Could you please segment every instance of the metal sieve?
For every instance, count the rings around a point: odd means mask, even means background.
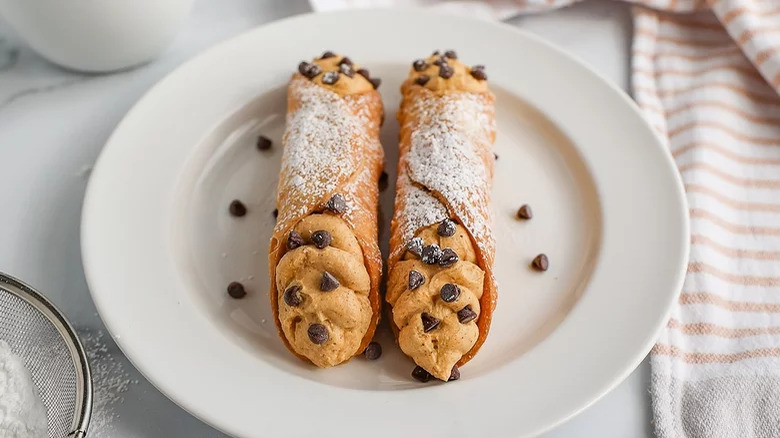
[[[86,436],[92,409],[92,385],[90,369],[85,352],[73,328],[51,302],[26,284],[12,277],[0,273],[0,340],[6,341],[14,353],[22,358],[42,399],[47,412],[49,438],[62,438],[67,437],[82,438]]]

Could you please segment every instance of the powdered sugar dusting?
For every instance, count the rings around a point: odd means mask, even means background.
[[[402,223],[401,234],[403,242],[408,242],[413,238],[416,231],[422,228],[441,221],[448,217],[446,208],[434,197],[429,193],[411,184],[406,174],[402,173],[399,177],[398,182],[398,186],[405,185],[406,187],[403,202],[405,219]]]
[[[442,195],[453,208],[465,210],[456,212],[463,223],[483,251],[492,251],[493,239],[490,224],[491,217],[489,208],[492,173],[485,163],[485,155],[493,156],[488,149],[492,143],[491,135],[496,128],[490,101],[481,94],[469,93],[453,93],[438,97],[416,98],[410,111],[417,114],[416,122],[419,123],[412,132],[410,150],[406,157],[410,179]],[[405,213],[410,214],[413,209],[408,208]]]

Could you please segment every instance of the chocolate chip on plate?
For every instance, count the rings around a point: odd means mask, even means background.
[[[414,61],[412,65],[414,70],[418,72],[424,71],[428,66],[428,63],[423,59],[418,59]]]
[[[437,318],[425,312],[421,314],[421,319],[423,327],[425,334],[437,328],[441,321]]]
[[[272,213],[272,214],[275,219],[278,218],[278,209],[274,209]]]
[[[321,68],[316,64],[303,61],[298,65],[298,70],[301,74],[309,79],[312,79],[321,73]]]
[[[287,249],[290,250],[297,248],[301,246],[305,243],[301,235],[297,231],[291,230],[288,236],[287,243]]]
[[[374,89],[377,89],[381,84],[381,79],[379,78],[370,78],[369,81],[372,85]]]
[[[437,229],[437,235],[445,237],[450,237],[454,235],[456,231],[456,226],[455,222],[450,219],[445,219],[441,221]]]
[[[457,300],[460,294],[460,289],[457,285],[450,283],[446,283],[440,290],[440,295],[443,301],[449,303],[453,302]]]
[[[339,69],[340,73],[350,78],[354,77],[355,73],[355,72],[351,65],[347,64],[340,64]]]
[[[423,383],[429,382],[434,377],[420,366],[416,366],[412,371],[411,375],[414,379]]]
[[[308,336],[311,342],[315,344],[319,345],[323,344],[328,341],[329,337],[329,332],[327,328],[322,324],[314,323],[309,326],[308,331]]]
[[[334,194],[331,198],[326,204],[326,209],[327,209],[335,213],[340,214],[345,212],[347,207],[346,202],[344,198],[341,194]]]
[[[246,207],[241,201],[237,200],[233,200],[229,206],[229,211],[232,216],[237,217],[241,217],[246,215],[247,211]]]
[[[383,171],[380,176],[378,183],[379,191],[381,192],[387,189],[388,185],[389,176],[387,172]]]
[[[461,324],[465,324],[472,321],[477,318],[477,314],[472,310],[470,306],[465,306],[464,308],[457,312],[458,319]]]
[[[429,82],[430,78],[430,76],[426,75],[421,75],[415,78],[415,82],[417,85],[424,86]]]
[[[517,213],[517,217],[521,219],[530,219],[534,216],[533,215],[531,208],[528,204],[524,204],[518,209]]]
[[[456,263],[459,259],[458,255],[455,251],[450,248],[446,248],[442,250],[441,256],[439,262],[439,266],[444,267],[448,267]]]
[[[302,287],[299,285],[293,285],[286,289],[283,295],[283,300],[288,306],[295,307],[301,304],[303,300],[301,293]]]
[[[229,296],[235,299],[239,299],[246,296],[246,291],[244,287],[241,283],[235,281],[230,283],[227,287],[227,292]]]
[[[324,84],[331,85],[335,84],[339,79],[340,77],[339,72],[333,71],[329,71],[324,74],[322,78],[322,81]]]
[[[439,246],[435,244],[431,244],[426,246],[422,248],[421,259],[424,263],[429,264],[438,264],[441,258],[441,251]]]
[[[333,57],[337,56],[336,55],[334,52],[330,51],[326,51],[322,54],[321,59],[325,59]]]
[[[257,140],[256,145],[257,149],[263,151],[270,150],[272,146],[272,142],[269,138],[262,135],[260,135]]]
[[[322,249],[330,245],[332,241],[332,236],[328,231],[322,230],[318,230],[311,234],[311,239],[312,241],[318,249]]]
[[[457,59],[457,55],[455,51],[453,50],[448,50],[444,52],[444,56],[447,58],[452,59]]]
[[[353,65],[353,63],[351,59],[347,57],[345,57],[340,60],[339,65],[343,65],[345,64],[351,66]]]
[[[439,76],[445,79],[451,78],[454,74],[454,69],[450,66],[447,64],[442,64],[439,69]]]
[[[406,245],[406,250],[418,257],[422,256],[423,247],[424,243],[421,237],[416,237],[408,241]]]
[[[370,74],[369,70],[365,69],[366,68],[362,68],[357,70],[357,73],[367,79],[370,79]]]
[[[337,289],[340,285],[339,281],[333,275],[326,271],[322,275],[320,286],[320,289],[325,292],[329,292]]]
[[[452,381],[459,380],[461,376],[459,369],[455,364],[452,369],[451,374],[447,381]]]
[[[415,290],[420,286],[425,283],[425,278],[421,272],[414,270],[410,270],[408,277],[408,290]]]
[[[366,348],[364,352],[364,357],[368,360],[372,361],[378,359],[382,354],[382,349],[381,345],[377,342],[370,342]]]
[[[538,255],[533,259],[532,264],[533,268],[539,271],[547,271],[549,266],[549,261],[546,255],[542,253]]]

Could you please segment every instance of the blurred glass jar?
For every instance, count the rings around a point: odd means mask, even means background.
[[[89,72],[106,72],[123,69],[145,63],[153,59],[169,46],[189,12],[193,0],[0,0],[0,16],[37,52],[52,62],[73,70]]]

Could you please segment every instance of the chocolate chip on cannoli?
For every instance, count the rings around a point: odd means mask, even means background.
[[[517,217],[521,219],[531,219],[533,216],[532,210],[528,204],[524,204],[518,209],[517,213]]]
[[[499,158],[498,154],[494,153],[493,156],[494,154],[494,159],[497,161]]]
[[[318,249],[322,249],[330,245],[332,241],[332,235],[327,231],[323,230],[319,230],[312,233],[311,238],[312,241]]]
[[[430,76],[426,75],[421,75],[416,78],[415,77],[415,82],[417,85],[424,86],[427,84],[430,79]]]
[[[451,374],[447,381],[452,381],[459,380],[461,375],[459,369],[457,365],[454,365],[452,369]]]
[[[477,318],[477,314],[472,310],[470,306],[465,306],[464,308],[457,312],[458,319],[461,324],[465,324],[472,321]]]
[[[351,59],[347,57],[345,57],[340,60],[339,65],[341,65],[345,64],[351,66],[353,65],[353,63]]]
[[[406,250],[418,257],[422,257],[423,247],[424,243],[421,237],[416,237],[407,242],[406,246]]]
[[[263,151],[270,150],[272,146],[272,142],[269,138],[262,135],[260,135],[257,140],[256,145],[257,149]]]
[[[366,68],[362,68],[357,70],[357,73],[367,79],[370,79],[370,74],[369,70],[365,69]]]
[[[368,360],[372,361],[378,359],[382,354],[382,349],[381,345],[377,342],[370,342],[366,348],[364,352],[364,357]]]
[[[303,300],[301,293],[302,287],[299,285],[293,285],[286,289],[283,295],[283,300],[288,306],[295,307],[301,304]]]
[[[328,329],[323,325],[318,323],[314,323],[309,326],[308,331],[308,336],[311,342],[318,345],[324,344],[329,338],[329,333]]]
[[[414,61],[412,65],[415,71],[419,72],[423,71],[428,68],[428,64],[425,60],[421,59],[418,59]]]
[[[414,379],[419,381],[423,383],[429,382],[433,377],[433,376],[420,366],[416,366],[413,370],[411,374]]]
[[[458,255],[455,251],[450,248],[446,248],[442,250],[441,256],[438,264],[442,267],[448,267],[456,263],[459,259]]]
[[[440,51],[439,50],[435,50],[432,54],[431,56],[436,56],[440,54]]]
[[[442,64],[439,69],[439,76],[445,79],[451,78],[454,74],[454,69],[450,66],[447,64]]]
[[[322,78],[322,81],[324,84],[331,85],[335,84],[339,79],[340,77],[339,72],[333,71],[329,71],[324,74]]]
[[[354,77],[355,73],[355,72],[351,65],[347,64],[340,64],[339,69],[340,73],[350,78]]]
[[[444,237],[450,237],[454,235],[456,231],[456,226],[455,222],[450,219],[445,219],[441,221],[437,229],[437,235]]]
[[[457,59],[457,55],[455,51],[453,50],[446,50],[444,54],[445,57],[451,59]]]
[[[316,64],[303,61],[298,65],[298,70],[301,74],[309,79],[312,79],[318,75],[322,72],[321,68]]]
[[[326,51],[322,54],[321,59],[325,59],[333,57],[337,56],[336,55],[334,52],[330,51]]]
[[[435,244],[424,246],[421,253],[421,259],[424,263],[429,264],[438,264],[441,258],[441,251],[439,246]]]
[[[433,61],[433,65],[441,67],[443,65],[447,64],[447,59],[444,57],[442,56]]]
[[[440,295],[443,301],[450,303],[456,301],[460,295],[460,289],[457,285],[450,283],[446,283],[440,290]]]
[[[233,281],[229,284],[227,288],[227,292],[229,296],[235,299],[240,299],[246,296],[246,291],[244,287],[241,283]]]
[[[237,200],[233,200],[229,206],[229,211],[232,216],[237,217],[242,217],[246,215],[247,211],[246,207],[241,201]]]
[[[484,71],[485,67],[481,65],[476,65],[471,68],[471,72],[470,73],[475,79],[480,80],[487,80],[487,75]]]
[[[381,79],[379,78],[370,78],[369,81],[372,85],[374,89],[377,89],[381,84]]]
[[[338,214],[344,213],[347,209],[346,202],[344,198],[341,194],[334,194],[331,198],[326,205],[326,209]]]
[[[329,292],[335,290],[340,286],[340,282],[333,275],[326,271],[322,275],[320,289],[325,292]]]
[[[542,253],[538,255],[533,259],[532,264],[533,268],[540,271],[547,271],[549,266],[549,261],[546,255]]]
[[[414,270],[410,270],[408,278],[408,290],[415,290],[420,286],[425,283],[425,278],[421,272]]]
[[[425,334],[437,328],[441,321],[437,318],[425,312],[421,314],[421,319],[423,327]]]
[[[301,235],[297,232],[293,230],[289,233],[287,241],[287,249],[290,250],[297,248],[305,244],[305,243]]]

